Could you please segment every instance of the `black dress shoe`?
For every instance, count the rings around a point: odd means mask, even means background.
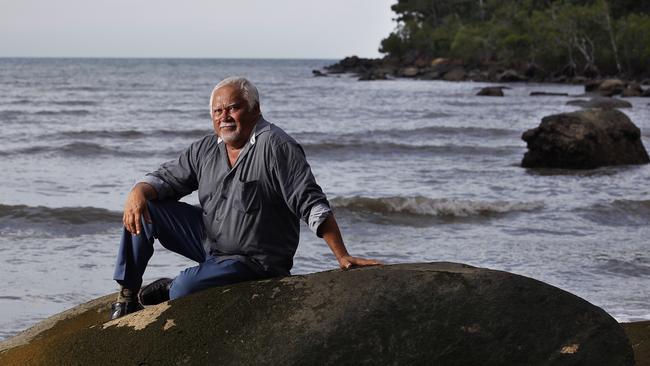
[[[136,302],[116,302],[111,305],[111,313],[110,320],[116,319],[128,314],[144,309],[140,303]]]
[[[170,287],[173,279],[167,278],[161,278],[145,286],[139,291],[138,296],[140,303],[144,305],[156,305],[169,300],[170,299],[169,292]]]

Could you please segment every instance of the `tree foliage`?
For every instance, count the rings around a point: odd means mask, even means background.
[[[450,57],[463,59],[467,63],[476,65],[493,64],[514,67],[533,63],[550,72],[566,71],[577,74],[598,72],[603,74],[650,75],[650,14],[650,1],[626,0],[399,0],[392,8],[396,15],[397,29],[381,42],[380,52],[399,58],[416,53],[419,58]]]

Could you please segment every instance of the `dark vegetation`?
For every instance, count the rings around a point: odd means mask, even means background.
[[[392,8],[396,15],[397,28],[381,42],[380,51],[386,55],[382,60],[361,60],[369,67],[385,67],[369,77],[378,79],[384,73],[406,76],[426,76],[423,78],[436,78],[441,75],[430,74],[430,69],[442,63],[447,65],[444,72],[448,72],[450,67],[461,65],[466,74],[459,72],[453,75],[453,79],[498,79],[492,76],[471,71],[476,70],[497,73],[512,70],[510,77],[542,80],[567,81],[577,77],[591,79],[608,76],[640,80],[650,75],[650,1],[630,0],[399,0]],[[343,65],[332,71],[350,71]],[[417,70],[400,71],[403,67],[417,67]],[[348,66],[356,62],[348,60]]]

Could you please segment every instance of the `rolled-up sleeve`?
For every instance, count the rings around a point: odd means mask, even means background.
[[[152,186],[156,190],[158,197],[162,199],[167,198],[173,196],[173,191],[170,185],[166,183],[166,182],[155,176],[150,173],[148,173],[136,183],[146,183]]]
[[[329,205],[321,202],[314,205],[311,209],[308,221],[308,225],[311,231],[318,235],[316,236],[323,237],[318,231],[319,226],[331,215],[331,209]]]
[[[274,175],[285,202],[291,211],[297,216],[307,223],[312,231],[317,232],[318,227],[329,215],[331,211],[328,201],[320,186],[316,182],[301,146],[295,142],[289,141],[277,145],[274,152],[273,167]]]

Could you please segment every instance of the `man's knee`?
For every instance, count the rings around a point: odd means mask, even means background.
[[[213,287],[227,285],[262,277],[252,271],[243,263],[233,260],[229,260],[219,263],[209,260],[197,266],[185,269],[175,278],[170,287],[170,299],[174,299]]]
[[[182,272],[175,278],[171,284],[169,291],[170,299],[174,299],[189,295],[202,289],[199,284],[196,277],[188,274],[187,270]]]

